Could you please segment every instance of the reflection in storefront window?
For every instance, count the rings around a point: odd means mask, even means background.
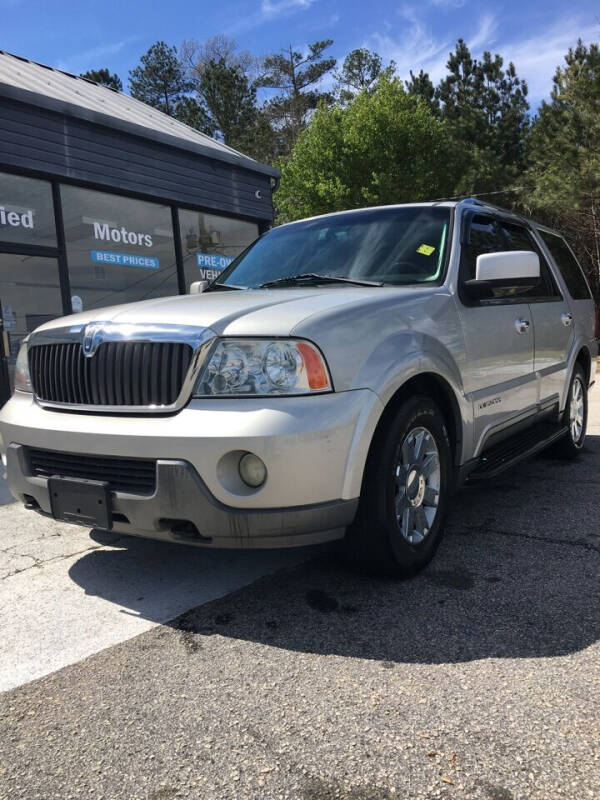
[[[17,244],[55,247],[56,241],[55,222],[51,186],[49,182],[0,172],[0,241]]]
[[[31,256],[0,254],[0,302],[6,347],[11,390],[13,385],[14,366],[20,345],[25,336],[40,325],[62,314],[61,297],[59,283],[58,265],[56,259]]]
[[[61,190],[69,271],[74,307],[85,310],[179,293],[170,207],[64,185]]]
[[[181,209],[179,215],[186,286],[188,287],[194,281],[214,279],[233,259],[258,237],[258,226],[254,223],[198,212]]]

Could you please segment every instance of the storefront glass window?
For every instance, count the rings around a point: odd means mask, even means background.
[[[57,243],[51,185],[47,182],[11,174],[0,173],[0,241],[17,244],[55,247]]]
[[[64,185],[61,191],[73,309],[77,311],[130,302],[179,293],[170,207]]]
[[[20,345],[24,337],[38,326],[62,314],[58,267],[56,259],[22,255],[0,254],[0,302],[4,342],[3,351],[7,358],[11,389],[13,384],[14,366]],[[0,387],[1,396],[5,387]]]
[[[188,290],[191,283],[201,280],[212,280],[240,253],[258,237],[258,226],[253,223],[230,218],[181,209],[179,215],[186,286]]]

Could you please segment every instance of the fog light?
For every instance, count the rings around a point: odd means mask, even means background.
[[[258,488],[265,482],[267,475],[266,465],[259,457],[252,453],[247,453],[239,460],[239,470],[240,476],[246,485],[253,488]]]

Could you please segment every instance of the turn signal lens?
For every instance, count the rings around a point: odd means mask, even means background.
[[[323,360],[320,355],[313,346],[303,342],[297,342],[297,348],[303,360],[310,389],[314,391],[321,391],[330,388],[329,379]]]
[[[28,361],[28,348],[26,343],[23,343],[19,350],[15,367],[14,382],[15,390],[31,393],[33,390],[30,375]]]
[[[194,393],[194,397],[219,396],[232,396],[297,395],[331,391],[331,384],[326,364],[323,357],[315,345],[305,341],[289,339],[221,339],[215,346],[202,369]]]

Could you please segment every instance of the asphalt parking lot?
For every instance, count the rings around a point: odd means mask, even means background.
[[[591,394],[589,433],[585,451],[575,463],[536,458],[488,485],[461,491],[455,501],[444,541],[435,560],[423,574],[407,582],[378,581],[344,570],[331,548],[273,553],[214,553],[77,530],[41,519],[10,503],[0,507],[0,689],[0,798],[70,798],[164,800],[171,798],[298,798],[302,800],[389,800],[393,798],[466,798],[497,800],[600,797],[600,392]]]

